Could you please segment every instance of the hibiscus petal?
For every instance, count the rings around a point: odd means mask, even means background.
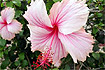
[[[3,23],[4,22],[1,16],[0,17],[0,23]]]
[[[7,26],[4,26],[1,30],[1,36],[3,39],[10,40],[14,38],[15,36],[16,35],[8,31]]]
[[[15,13],[14,8],[13,8],[7,7],[9,8],[5,8],[5,9],[1,11],[1,16],[3,20],[4,21],[8,23],[9,24],[12,20],[14,17]]]
[[[12,33],[19,33],[19,32],[22,28],[22,27],[21,23],[16,20],[12,20],[12,22],[11,23],[7,25],[8,31],[10,31]]]
[[[64,45],[68,53],[70,53],[70,54],[72,57],[75,63],[77,63],[77,60],[81,61],[85,61],[86,60],[86,56],[89,56],[89,53],[92,52],[93,45],[91,44],[93,44],[93,40],[92,36],[85,32],[84,29],[80,29],[82,30],[75,32],[71,34],[65,35],[61,33],[59,33],[59,37],[61,41]]]
[[[27,10],[24,15],[23,15],[25,19],[29,22],[29,24],[38,26],[44,28],[48,27],[52,27],[50,20],[47,14],[46,8],[44,3],[43,0],[36,0],[34,1],[32,0],[31,5],[32,6],[27,7]]]
[[[59,67],[61,63],[60,59],[67,56],[67,52],[66,52],[65,48],[58,37],[57,33],[54,38],[51,51],[53,52],[52,59],[53,57],[53,62],[55,66]]]
[[[4,25],[5,24],[0,24],[0,31]]]
[[[53,6],[50,11],[50,15],[49,16],[52,24],[57,24],[58,26],[59,31],[64,34],[66,34],[66,35],[79,30],[80,28],[86,24],[89,13],[89,10],[87,6],[86,5],[85,3],[84,5],[84,1],[70,0],[63,0],[60,4],[60,2],[55,3]]]
[[[4,25],[3,22],[3,21],[0,15],[0,31]]]
[[[41,51],[42,52],[47,52],[48,48],[49,49],[53,35],[54,35],[53,31],[48,31],[42,28],[36,26],[28,25],[29,29],[30,29],[30,33],[31,35],[29,39],[31,41],[32,45],[31,49],[33,52],[37,50]],[[53,59],[53,64],[54,62],[55,66],[59,66],[60,64],[60,59],[64,57],[66,57],[67,53],[65,50],[65,49],[62,44],[58,37],[58,35],[56,34],[52,42],[52,46],[50,47],[52,47],[50,53],[53,55],[51,55]],[[59,65],[56,64],[59,63]]]
[[[50,32],[42,28],[36,26],[30,25],[28,25],[28,27],[30,30],[30,37],[28,38],[31,42],[32,44],[31,51],[33,51],[33,52],[37,50],[41,51],[42,53],[44,51],[44,47],[46,47],[49,45],[46,44],[50,39],[52,37],[48,34],[50,34]],[[47,46],[44,46],[46,45],[47,45]]]

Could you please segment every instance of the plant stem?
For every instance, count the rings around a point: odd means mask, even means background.
[[[30,61],[26,53],[26,57],[28,61],[30,68],[30,70],[32,70]]]

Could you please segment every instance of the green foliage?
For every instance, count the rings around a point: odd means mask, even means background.
[[[37,58],[40,53],[39,51],[32,53],[30,48],[31,44],[28,42],[27,38],[28,38],[30,34],[29,30],[27,26],[28,22],[24,19],[22,15],[24,14],[27,9],[26,6],[30,4],[31,0],[22,0],[24,1],[18,0],[4,0],[2,3],[0,0],[0,11],[4,9],[5,7],[5,6],[14,8],[15,10],[15,19],[22,23],[23,25],[22,31],[18,34],[16,34],[16,36],[13,40],[9,41],[7,41],[3,39],[0,37],[0,61],[2,61],[0,66],[0,70],[8,68],[10,69],[25,70],[29,70],[33,69],[31,67],[33,61],[36,61]],[[81,70],[86,70],[93,69],[91,70],[98,68],[98,69],[105,68],[105,47],[99,47],[99,44],[104,44],[105,42],[105,10],[105,0],[87,0],[87,4],[90,9],[90,13],[86,28],[85,28],[87,32],[91,32],[95,40],[93,51],[93,53],[90,53],[89,56],[85,62],[78,62],[78,64],[74,64],[72,59],[70,55],[69,55],[65,58],[63,58],[61,59],[62,63],[60,67],[58,68],[54,67],[53,65],[47,69],[45,70],[73,70],[75,68],[76,70],[80,70],[78,69],[81,68]],[[45,1],[48,14],[50,14],[50,10],[53,4],[62,0],[43,0]],[[41,70],[39,66],[39,68],[35,70]],[[8,45],[10,46],[7,46]]]
[[[70,70],[70,66],[66,64],[64,70]]]
[[[1,50],[0,54],[0,58],[4,57],[3,56],[3,52]]]
[[[7,2],[6,5],[8,7],[13,7],[13,2],[9,1],[11,2]]]
[[[24,60],[24,53],[20,53],[19,55],[19,59],[22,60]]]
[[[17,66],[21,65],[20,64],[20,61],[16,61],[15,64]]]
[[[19,0],[14,0],[12,1],[16,6],[21,7],[21,1]]]
[[[24,67],[28,65],[28,64],[27,60],[23,60],[22,63],[22,67]]]
[[[46,4],[46,8],[48,12],[49,15],[50,12],[49,11],[54,2],[52,1],[48,1]]]
[[[52,0],[55,2],[61,1],[63,0]]]
[[[3,69],[5,69],[9,64],[9,58],[7,58],[2,62],[1,67]]]
[[[100,56],[100,54],[98,53],[92,53],[92,56],[97,60],[99,60]]]
[[[5,46],[6,42],[5,40],[1,39],[0,40],[0,46]]]
[[[23,11],[19,10],[16,10],[15,15],[16,13],[15,18],[21,17],[20,16],[22,15]]]

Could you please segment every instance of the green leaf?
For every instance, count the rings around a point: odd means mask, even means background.
[[[4,57],[3,56],[3,52],[0,52],[0,58]]]
[[[70,70],[70,66],[67,64],[66,66],[65,64],[65,69],[63,70]]]
[[[99,25],[100,26],[105,26],[105,24],[104,24],[100,22]]]
[[[0,46],[5,46],[6,44],[6,40],[2,39],[0,39]]]
[[[98,30],[94,25],[92,32],[94,35],[98,32]]]
[[[23,35],[24,31],[22,30],[19,34],[20,36],[24,36],[24,33]]]
[[[22,63],[22,67],[24,67],[28,65],[28,64],[27,60],[23,60]]]
[[[24,57],[24,53],[20,53],[19,55],[19,59],[22,60],[24,60],[25,56]]]
[[[92,53],[92,56],[97,60],[99,60],[100,56],[100,54],[98,53]]]
[[[8,54],[8,50],[5,50],[4,53],[5,54],[7,55]]]
[[[63,0],[52,0],[55,2],[61,1]]]
[[[28,0],[28,4],[31,3],[31,0]]]
[[[13,7],[13,2],[9,1],[11,2],[7,2],[6,5],[8,7]]]
[[[17,66],[19,66],[20,62],[21,61],[16,61],[15,64]]]
[[[3,51],[5,47],[1,46],[0,47],[0,51]]]
[[[12,1],[16,6],[21,7],[21,1],[19,0],[14,0]]]
[[[88,64],[89,62],[90,64],[95,62],[95,59],[93,58],[88,58],[87,60]]]
[[[102,17],[104,15],[101,13],[97,13],[98,18],[99,17]]]
[[[1,3],[1,7],[5,6],[4,5],[4,3]]]
[[[9,58],[8,58],[2,62],[1,67],[3,69],[5,69],[9,64]]]
[[[21,14],[22,16],[23,11],[19,10],[16,10],[15,17],[16,18],[20,17]]]
[[[98,6],[99,10],[103,10],[103,6],[101,5]]]

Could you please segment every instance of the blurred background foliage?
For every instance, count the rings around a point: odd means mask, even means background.
[[[15,38],[10,41],[4,40],[0,37],[0,70],[2,69],[6,69],[27,70],[32,70],[34,69],[30,66],[33,64],[33,61],[36,61],[37,58],[40,53],[39,51],[32,53],[30,48],[31,44],[30,43],[27,39],[28,38],[30,34],[29,35],[29,30],[27,26],[28,22],[22,16],[27,9],[26,6],[30,4],[31,0],[0,0],[0,11],[4,9],[6,7],[11,7],[15,9],[15,19],[16,19],[23,24],[23,26],[22,31],[18,34],[17,34]],[[70,55],[69,54],[66,58],[62,58],[62,63],[60,67],[58,68],[57,68],[52,65],[45,70],[68,70],[72,69],[79,70],[91,70],[89,69],[96,70],[100,70],[100,69],[104,70],[105,68],[105,0],[87,0],[87,4],[90,9],[90,13],[88,21],[86,26],[84,26],[87,32],[91,33],[93,36],[95,41],[93,51],[93,53],[89,53],[90,57],[87,57],[87,60],[84,62],[78,62],[78,64],[74,64],[72,59]],[[46,7],[49,15],[49,11],[52,6],[55,2],[62,1],[60,0],[44,0],[46,4]],[[36,70],[40,70],[40,68],[39,68]]]

